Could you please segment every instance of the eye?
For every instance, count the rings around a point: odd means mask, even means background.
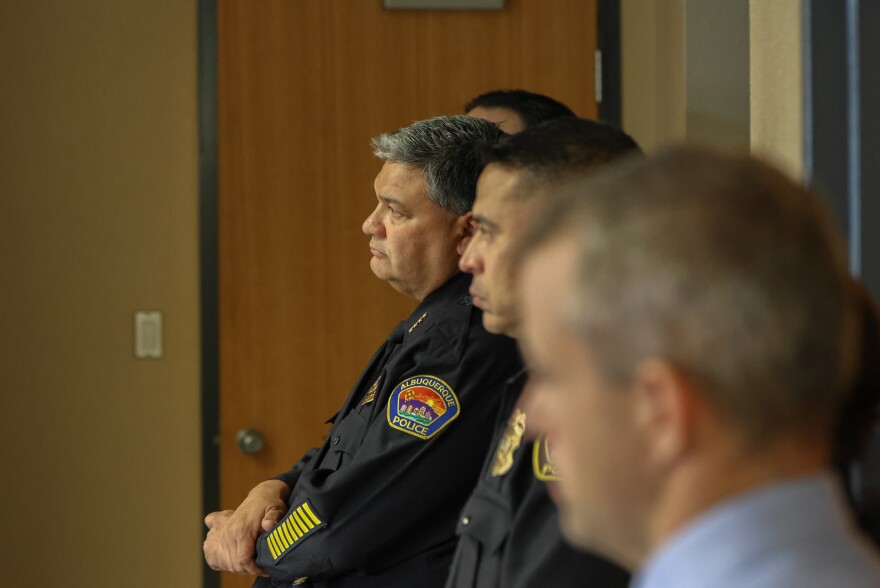
[[[397,203],[387,202],[383,202],[384,206],[388,213],[392,219],[401,219],[407,216],[404,211],[395,204]]]

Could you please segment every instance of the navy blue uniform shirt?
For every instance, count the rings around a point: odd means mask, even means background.
[[[309,454],[289,472],[278,477],[290,485],[289,512],[272,531],[259,536],[255,562],[272,576],[257,580],[256,586],[295,584],[322,587],[443,587],[454,548],[456,519],[476,481],[489,446],[505,380],[521,369],[514,341],[484,331],[480,311],[473,307],[467,292],[471,276],[458,274],[424,300],[375,354],[336,417],[323,447]]]
[[[548,495],[546,485],[556,477],[549,446],[544,438],[531,443],[525,436],[527,416],[517,405],[529,375],[524,370],[507,383],[495,428],[495,436],[478,483],[459,517],[457,531],[460,536],[446,588],[533,588],[578,586],[584,588],[626,588],[629,580],[627,573],[615,565],[594,555],[576,551],[565,543],[558,525],[558,511]]]

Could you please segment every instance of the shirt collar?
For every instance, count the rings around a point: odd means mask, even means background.
[[[840,489],[836,479],[830,471],[767,485],[730,499],[714,507],[680,530],[651,555],[646,564],[633,580],[633,588],[710,588],[718,584],[718,578],[727,576],[750,565],[749,560],[760,557],[794,541],[840,523]]]

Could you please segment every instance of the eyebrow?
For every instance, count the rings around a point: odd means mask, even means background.
[[[396,199],[381,195],[377,195],[377,199],[387,205],[393,205],[405,211],[409,209],[404,205],[404,203]]]
[[[497,224],[489,220],[485,217],[481,215],[474,215],[474,220],[477,224],[482,226],[484,225],[492,229],[498,229],[499,227]]]

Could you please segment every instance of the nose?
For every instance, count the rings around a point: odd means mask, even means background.
[[[378,205],[373,211],[364,221],[362,225],[362,230],[364,234],[381,238],[385,238],[384,226],[379,219],[379,213],[380,205]]]
[[[459,261],[459,267],[461,271],[473,274],[482,273],[483,269],[482,259],[478,249],[478,239],[475,235],[468,244]]]

